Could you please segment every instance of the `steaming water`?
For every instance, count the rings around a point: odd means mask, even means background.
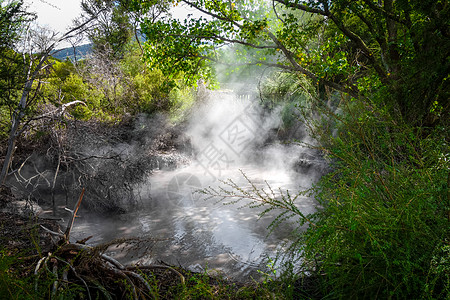
[[[249,275],[258,277],[257,269],[264,269],[264,260],[270,257],[274,257],[283,244],[289,240],[289,234],[295,225],[287,223],[268,235],[267,227],[276,215],[276,212],[258,220],[258,213],[262,209],[240,208],[245,202],[228,205],[224,205],[212,199],[206,200],[194,191],[200,188],[220,185],[220,180],[232,179],[245,189],[250,187],[239,170],[243,171],[258,187],[265,187],[265,180],[274,190],[278,188],[289,189],[293,194],[300,189],[309,187],[318,177],[318,173],[312,169],[302,175],[291,168],[305,150],[298,146],[265,143],[273,129],[278,127],[280,121],[276,112],[272,115],[265,115],[248,100],[237,99],[230,94],[222,93],[219,101],[210,101],[199,107],[193,115],[187,133],[191,138],[196,154],[191,164],[175,171],[157,170],[148,179],[135,193],[140,199],[140,210],[109,218],[100,219],[96,216],[85,215],[77,219],[72,232],[72,239],[77,240],[92,235],[91,244],[103,243],[116,238],[131,237],[138,237],[143,241],[134,248],[122,246],[109,248],[109,254],[126,263],[138,263],[145,264],[163,261],[169,264],[184,266],[194,271],[215,270],[235,279],[248,279]],[[311,198],[300,197],[297,204],[305,214],[314,211],[314,202]]]
[[[213,200],[206,200],[192,193],[193,186],[188,182],[194,176],[202,171],[195,167],[189,167],[173,172],[162,171],[154,173],[149,182],[152,186],[167,188],[156,189],[151,198],[142,199],[142,210],[107,219],[90,218],[86,216],[78,219],[72,233],[72,240],[82,239],[90,235],[95,236],[89,243],[96,244],[123,237],[140,237],[144,240],[158,238],[163,240],[156,243],[147,240],[141,245],[152,249],[125,251],[121,248],[110,248],[110,254],[124,262],[148,264],[161,260],[167,263],[187,267],[195,271],[212,270],[221,270],[227,276],[237,279],[242,279],[249,275],[257,277],[257,269],[264,269],[264,259],[274,257],[282,242],[287,242],[292,226],[285,224],[268,236],[267,227],[275,215],[268,216],[258,220],[258,209],[240,208],[241,204],[224,205]],[[258,180],[265,179],[275,187],[294,188],[291,178],[288,174],[268,172],[253,166],[244,169],[247,175]],[[313,200],[309,198],[300,198],[298,204],[305,213],[312,212]],[[177,194],[174,193],[172,188],[174,178],[180,179]],[[239,178],[239,172],[230,170],[225,174],[231,178]],[[256,175],[265,175],[257,179]]]

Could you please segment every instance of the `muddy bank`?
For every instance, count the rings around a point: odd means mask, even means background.
[[[4,212],[0,212],[0,243],[4,249],[14,254],[20,253],[23,255],[37,255],[39,251],[44,252],[50,251],[52,247],[52,240],[45,230],[40,227],[41,224],[52,230],[58,231],[59,225],[56,221],[41,219],[33,217],[24,217],[16,214]]]
[[[4,292],[5,287],[8,291],[8,295],[26,295],[35,299],[42,299],[60,294],[65,295],[69,289],[79,289],[78,296],[83,298],[120,299],[125,295],[130,294],[129,287],[133,286],[134,290],[130,295],[142,299],[149,299],[153,298],[170,299],[182,294],[184,289],[201,277],[204,285],[213,291],[221,288],[225,285],[229,286],[228,290],[232,292],[238,290],[233,282],[226,283],[212,277],[194,274],[186,270],[162,263],[143,266],[129,266],[118,264],[117,269],[113,269],[113,265],[107,261],[102,261],[103,255],[101,249],[87,248],[82,241],[68,244],[63,242],[58,236],[50,234],[49,230],[59,233],[61,228],[55,220],[47,220],[39,218],[31,213],[27,216],[11,212],[0,212],[0,262],[3,267],[9,260],[14,262],[2,276],[0,282],[0,292]],[[6,211],[11,204],[23,201],[14,197],[8,188],[2,187],[0,191],[0,208]],[[132,278],[127,278],[128,282],[121,282],[126,274]],[[33,286],[27,287],[27,282],[34,282]],[[148,282],[144,283],[144,277],[148,278]],[[52,295],[48,287],[53,287]],[[121,243],[134,243],[130,240]],[[62,275],[62,283],[58,278]],[[80,286],[86,289],[80,291]]]

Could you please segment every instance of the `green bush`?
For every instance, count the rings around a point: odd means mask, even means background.
[[[183,120],[187,117],[190,110],[192,108],[196,98],[193,92],[193,89],[185,85],[180,84],[180,86],[171,90],[169,94],[170,107],[169,114],[170,118],[172,122],[178,122]]]
[[[368,105],[360,102],[344,103],[342,115],[336,115],[338,130],[333,136],[328,126],[316,127],[316,134],[320,137],[323,148],[334,170],[322,178],[315,188],[315,198],[323,208],[313,216],[316,226],[310,228],[303,237],[305,258],[318,262],[319,273],[326,274],[327,293],[335,298],[409,298],[413,297],[436,298],[449,298],[449,281],[448,248],[450,241],[450,232],[448,184],[450,164],[445,128],[422,128],[412,127],[402,122],[401,118],[372,103]]]

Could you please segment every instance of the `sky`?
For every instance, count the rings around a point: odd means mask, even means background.
[[[24,3],[29,7],[29,11],[37,13],[38,18],[37,22],[41,25],[46,25],[57,32],[64,33],[72,23],[72,20],[79,16],[81,12],[81,8],[80,6],[81,0],[24,0]],[[189,14],[199,15],[198,11],[187,8],[183,5],[178,5],[172,9],[173,16],[180,19],[184,19]]]
[[[62,33],[66,32],[68,27],[72,24],[72,20],[81,14],[80,0],[25,0],[24,2],[29,8],[28,10],[36,13],[38,17],[37,22],[42,26],[46,25],[51,29],[57,32]]]
[[[81,14],[81,5],[80,7],[81,0],[24,0],[25,5],[28,7],[28,11],[37,13],[37,23],[41,26],[45,26],[56,32],[61,34],[65,33],[72,24],[73,20]],[[189,14],[193,13],[197,15],[193,9],[189,9],[182,5],[179,5],[172,9],[173,16],[179,19],[184,19]],[[69,47],[70,43],[62,43],[58,48]]]

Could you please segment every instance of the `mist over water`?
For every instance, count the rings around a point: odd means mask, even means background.
[[[71,236],[75,240],[91,235],[95,237],[89,242],[95,244],[116,238],[137,236],[143,239],[162,239],[155,243],[148,241],[147,246],[125,251],[119,247],[110,249],[112,255],[126,263],[153,263],[161,260],[167,263],[186,267],[194,271],[217,270],[234,279],[241,279],[250,275],[258,277],[257,269],[264,269],[264,259],[274,257],[283,243],[288,241],[293,224],[286,223],[269,235],[267,228],[275,215],[270,215],[258,220],[259,209],[241,208],[245,202],[227,205],[200,195],[197,190],[211,186],[224,186],[221,181],[230,179],[245,189],[250,187],[249,182],[244,178],[243,173],[258,187],[267,188],[268,183],[272,189],[290,190],[292,194],[309,187],[320,177],[321,171],[310,166],[302,167],[302,158],[309,150],[295,144],[284,144],[278,141],[276,133],[281,121],[279,111],[266,112],[258,104],[258,100],[248,95],[239,97],[230,92],[213,92],[208,99],[197,105],[193,110],[185,132],[192,146],[193,158],[191,162],[175,170],[156,170],[133,192],[140,197],[140,209],[122,215],[104,219],[86,216],[77,220]],[[306,197],[299,197],[298,205],[304,213],[314,212],[314,200]]]

